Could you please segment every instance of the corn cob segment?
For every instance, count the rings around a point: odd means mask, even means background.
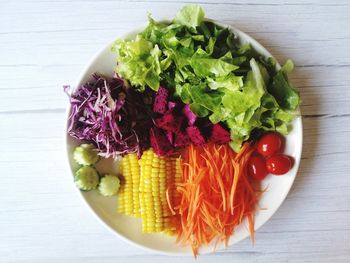
[[[124,157],[121,162],[121,172],[124,177],[119,194],[119,203],[118,212],[137,217],[141,217],[142,221],[142,226],[143,232],[164,232],[170,234],[175,230],[173,223],[174,217],[169,208],[167,197],[171,202],[176,201],[176,196],[173,196],[176,187],[175,183],[178,183],[181,178],[181,174],[180,159],[172,157],[160,157],[155,154],[152,147],[144,152],[137,164],[137,158],[136,154],[129,154]]]
[[[145,151],[140,160],[141,174],[141,179],[142,183],[140,186],[140,198],[143,199],[141,211],[142,224],[143,232],[161,232],[163,228],[162,212],[160,206],[160,195],[159,191],[160,187],[160,178],[161,174],[160,169],[160,164],[161,160],[154,154],[153,150],[149,149],[150,150]]]
[[[140,217],[140,201],[139,194],[140,174],[140,167],[138,163],[138,158],[136,154],[129,154],[129,162],[131,170],[132,180],[132,188],[133,212],[133,216],[138,217]]]
[[[125,156],[121,161],[121,165],[120,170],[124,180],[121,182],[121,186],[118,197],[119,201],[118,206],[118,212],[123,214],[130,215],[137,217],[140,217],[139,190],[140,172],[140,168],[138,164],[137,154],[132,153]]]

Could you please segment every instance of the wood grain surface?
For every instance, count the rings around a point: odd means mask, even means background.
[[[125,243],[98,223],[79,197],[64,164],[64,127],[67,98],[62,90],[62,84],[74,84],[80,72],[95,52],[120,35],[138,25],[145,23],[148,11],[156,18],[173,17],[176,11],[189,1],[144,0],[126,1],[106,0],[96,1],[64,0],[0,1],[0,166],[1,170],[0,189],[0,262],[160,262],[193,262],[192,258],[173,258],[154,254]],[[214,1],[198,1],[206,11],[207,17],[238,27],[262,43],[282,63],[288,58],[294,59],[296,69],[290,78],[301,92],[304,130],[304,144],[301,166],[294,185],[286,200],[277,212],[256,234],[256,244],[253,248],[248,239],[213,255],[200,256],[199,262],[350,262],[350,48],[350,1],[342,0],[329,1],[317,0],[287,0],[281,1],[263,0]]]

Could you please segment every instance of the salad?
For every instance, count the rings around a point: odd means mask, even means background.
[[[69,96],[71,107],[68,123],[68,134],[82,143],[74,149],[73,155],[75,162],[80,165],[74,179],[78,188],[84,191],[96,190],[104,196],[118,196],[117,211],[141,219],[143,233],[159,232],[175,236],[178,244],[191,246],[195,257],[200,246],[221,242],[227,243],[238,225],[247,218],[252,241],[254,238],[254,217],[260,197],[264,192],[259,183],[270,174],[279,176],[288,172],[293,165],[293,158],[284,154],[284,135],[291,131],[293,120],[298,117],[299,93],[288,80],[287,74],[293,70],[293,63],[289,60],[280,68],[273,57],[264,57],[255,51],[249,43],[242,44],[231,30],[204,19],[204,11],[199,5],[187,5],[182,8],[171,22],[159,22],[150,17],[148,26],[133,39],[118,39],[111,47],[116,59],[114,76],[105,76],[96,72],[91,80],[72,92],[66,86],[65,91]],[[120,174],[101,174],[95,166],[103,158],[120,158]]]

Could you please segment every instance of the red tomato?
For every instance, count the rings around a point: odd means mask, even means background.
[[[267,159],[266,164],[267,171],[275,175],[282,175],[286,173],[291,169],[293,162],[292,163],[292,158],[286,155],[282,154],[277,154]]]
[[[270,156],[277,153],[281,152],[283,147],[283,137],[278,133],[274,132],[270,132],[261,137],[257,144],[257,151],[262,155],[266,157]]]
[[[267,175],[266,164],[264,158],[260,155],[254,155],[249,159],[248,166],[248,171],[251,177],[252,176],[254,179],[259,180],[263,180]]]

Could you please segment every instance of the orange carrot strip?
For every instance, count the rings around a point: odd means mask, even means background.
[[[231,214],[233,214],[234,201],[235,193],[237,187],[239,176],[240,168],[239,170],[239,165],[233,160],[231,160],[232,165],[234,168],[234,174],[233,179],[232,186],[230,194],[230,200]]]
[[[201,245],[207,245],[212,241],[218,243],[223,242],[227,245],[232,234],[237,225],[239,225],[246,216],[248,220],[251,238],[254,241],[254,213],[261,191],[255,188],[254,182],[247,175],[247,164],[250,156],[254,150],[249,143],[245,143],[237,154],[233,152],[228,144],[220,145],[210,143],[202,148],[192,145],[188,146],[183,152],[181,161],[182,165],[182,181],[175,189],[179,197],[176,205],[171,204],[170,196],[167,192],[167,200],[170,211],[175,214],[178,221],[175,225],[177,232],[177,242],[181,242],[183,245],[190,244],[195,258]]]
[[[224,211],[226,211],[226,197],[224,191],[224,187],[221,176],[216,176],[217,181],[220,187],[222,197],[223,207]],[[217,167],[217,165],[214,159],[214,155],[213,157],[210,152],[205,148],[203,148],[205,152],[206,152],[208,157],[210,158],[213,163],[214,168],[217,175],[220,175],[219,171]]]
[[[250,237],[253,244],[255,243],[254,230],[254,220],[253,216],[254,217],[252,213],[250,213],[250,215],[249,213],[247,217],[248,219],[249,225]]]
[[[176,213],[173,208],[173,204],[172,206],[169,194],[169,187],[166,191],[166,198],[169,209],[173,215],[176,215]]]

